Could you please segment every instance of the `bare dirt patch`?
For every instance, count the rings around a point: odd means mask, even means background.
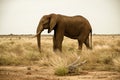
[[[80,72],[81,74],[73,76],[65,76],[59,77],[61,76],[55,76],[52,69],[48,67],[31,66],[1,66],[0,69],[0,80],[120,80],[120,74],[119,72],[103,71],[84,71]]]

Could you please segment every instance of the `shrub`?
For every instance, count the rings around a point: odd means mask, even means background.
[[[68,74],[68,69],[66,67],[62,66],[61,66],[55,69],[55,75],[62,76],[64,76]]]

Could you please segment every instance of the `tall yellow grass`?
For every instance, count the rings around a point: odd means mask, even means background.
[[[116,36],[110,35],[112,36],[93,36],[93,50],[88,50],[83,44],[83,48],[82,51],[77,50],[78,46],[77,40],[74,40],[64,37],[63,46],[63,51],[62,53],[58,52],[57,53],[53,52],[52,48],[53,45],[52,36],[42,36],[41,41],[42,51],[40,54],[37,47],[36,38],[32,38],[28,36],[0,36],[0,65],[33,65],[44,66],[53,67],[54,69],[61,66],[66,66],[72,63],[73,62],[80,56],[80,58],[79,62],[81,62],[85,60],[87,60],[87,63],[80,67],[83,70],[111,70],[120,71],[120,36]]]

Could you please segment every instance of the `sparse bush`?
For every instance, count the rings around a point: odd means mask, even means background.
[[[0,65],[19,65],[21,63],[18,57],[14,57],[16,56],[9,54],[11,55],[1,55],[0,58]]]
[[[20,41],[21,37],[21,36],[19,36],[18,38]]]
[[[103,64],[109,64],[107,65],[112,64],[112,57],[106,57],[101,59],[103,60],[100,62],[103,62]]]
[[[59,67],[55,69],[55,75],[62,76],[64,76],[68,74],[68,69],[64,66],[59,66]]]
[[[120,56],[118,58],[117,56],[114,60],[113,58],[114,67],[115,65],[115,70],[120,72]]]
[[[38,61],[39,59],[39,54],[37,53],[32,52],[30,53],[25,54],[24,58],[30,61]]]

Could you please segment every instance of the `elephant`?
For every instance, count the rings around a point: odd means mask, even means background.
[[[83,43],[85,44],[88,49],[92,49],[92,29],[90,24],[88,20],[84,17],[80,15],[72,16],[66,16],[66,15],[51,13],[53,14],[45,15],[41,18],[41,19],[39,23],[36,31],[36,35],[35,35],[37,38],[37,43],[40,53],[41,51],[41,33],[44,29],[48,29],[48,33],[49,33],[53,30],[54,30],[53,41],[53,51],[58,51],[62,52],[62,41],[63,43],[64,36],[68,37],[72,39],[77,39],[78,41],[78,49],[81,50],[82,50],[82,47]]]

